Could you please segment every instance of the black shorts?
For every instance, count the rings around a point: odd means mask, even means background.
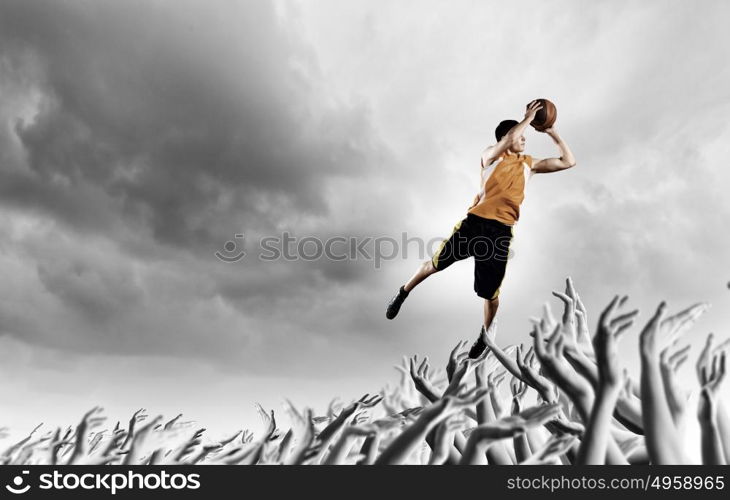
[[[513,236],[512,227],[495,220],[487,219],[468,213],[466,218],[461,221],[455,226],[451,236],[443,241],[431,260],[435,268],[440,271],[445,269],[455,262],[471,257],[475,258],[474,289],[479,297],[489,300],[497,298],[505,274],[511,241]]]

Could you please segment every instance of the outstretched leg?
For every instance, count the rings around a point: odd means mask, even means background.
[[[421,264],[416,272],[403,287],[406,292],[409,292],[419,284],[427,278],[433,274],[437,273],[438,271],[433,264],[432,260],[428,260]]]
[[[431,260],[422,263],[416,272],[405,285],[400,288],[397,294],[393,297],[388,305],[386,312],[386,319],[394,319],[411,290],[428,277],[438,271]]]

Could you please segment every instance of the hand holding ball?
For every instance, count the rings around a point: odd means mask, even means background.
[[[543,107],[536,113],[535,117],[530,124],[532,126],[538,131],[542,132],[554,125],[557,117],[557,111],[555,105],[547,99],[542,98],[535,100]]]

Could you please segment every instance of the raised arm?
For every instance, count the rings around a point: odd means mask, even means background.
[[[642,412],[647,448],[653,464],[665,465],[678,464],[683,463],[681,445],[677,438],[674,423],[666,398],[661,375],[659,346],[661,334],[661,324],[664,318],[666,303],[662,302],[654,316],[646,326],[640,336],[641,380],[641,392]]]
[[[514,140],[522,135],[527,127],[534,119],[537,112],[542,109],[542,105],[537,101],[532,101],[527,107],[525,114],[524,119],[516,125],[503,137],[494,145],[487,148],[483,153],[481,159],[482,167],[490,164],[502,155],[506,151],[507,151]]]
[[[726,459],[718,425],[718,409],[719,389],[725,376],[726,356],[724,352],[714,356],[711,363],[706,363],[702,366],[697,366],[700,373],[700,382],[702,389],[700,396],[698,415],[701,432],[701,444],[703,463],[707,465],[726,465]],[[698,364],[702,363],[702,358]]]
[[[617,339],[624,330],[631,326],[638,310],[615,318],[611,316],[615,313],[618,300],[617,296],[601,315],[595,341],[595,350],[598,364],[599,378],[598,388],[592,410],[580,448],[577,462],[581,465],[600,465],[605,464],[608,444],[610,437],[611,418],[623,384],[618,358]]]
[[[555,129],[551,127],[543,131],[553,139],[559,150],[560,154],[560,158],[549,158],[543,159],[533,162],[533,171],[536,173],[549,173],[564,170],[576,166],[576,160],[571,150]]]
[[[457,396],[449,395],[424,409],[417,420],[397,436],[382,453],[375,462],[375,465],[392,465],[404,463],[415,447],[426,438],[430,431],[434,429],[438,424],[449,416],[467,407],[474,405],[487,396],[487,390],[476,389]]]

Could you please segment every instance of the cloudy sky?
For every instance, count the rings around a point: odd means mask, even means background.
[[[441,363],[457,340],[474,338],[481,322],[481,303],[472,290],[472,263],[461,263],[427,281],[409,299],[396,321],[384,320],[385,303],[420,262],[416,249],[376,267],[373,261],[262,261],[256,257],[259,239],[288,232],[297,237],[444,237],[463,215],[478,187],[480,151],[492,142],[494,125],[504,118],[519,118],[528,100],[548,96],[559,108],[558,129],[574,150],[579,166],[567,172],[533,178],[524,207],[503,292],[498,339],[505,344],[526,340],[528,321],[571,274],[595,318],[614,292],[628,293],[646,318],[662,298],[674,309],[702,300],[715,305],[688,338],[694,344],[710,331],[730,335],[728,231],[730,61],[729,3],[722,1],[591,2],[390,1],[88,1],[5,0],[0,5],[0,368],[4,425],[26,430],[42,420],[50,424],[72,422],[88,407],[102,403],[112,418],[123,418],[140,406],[164,414],[183,413],[223,432],[237,425],[257,425],[253,402],[279,409],[284,398],[322,410],[332,396],[351,399],[397,378],[392,366],[403,354],[422,353]],[[246,257],[235,263],[223,263],[214,254],[242,232]],[[531,130],[527,150],[538,158],[555,154],[550,139]],[[621,346],[635,373],[636,333]]]

